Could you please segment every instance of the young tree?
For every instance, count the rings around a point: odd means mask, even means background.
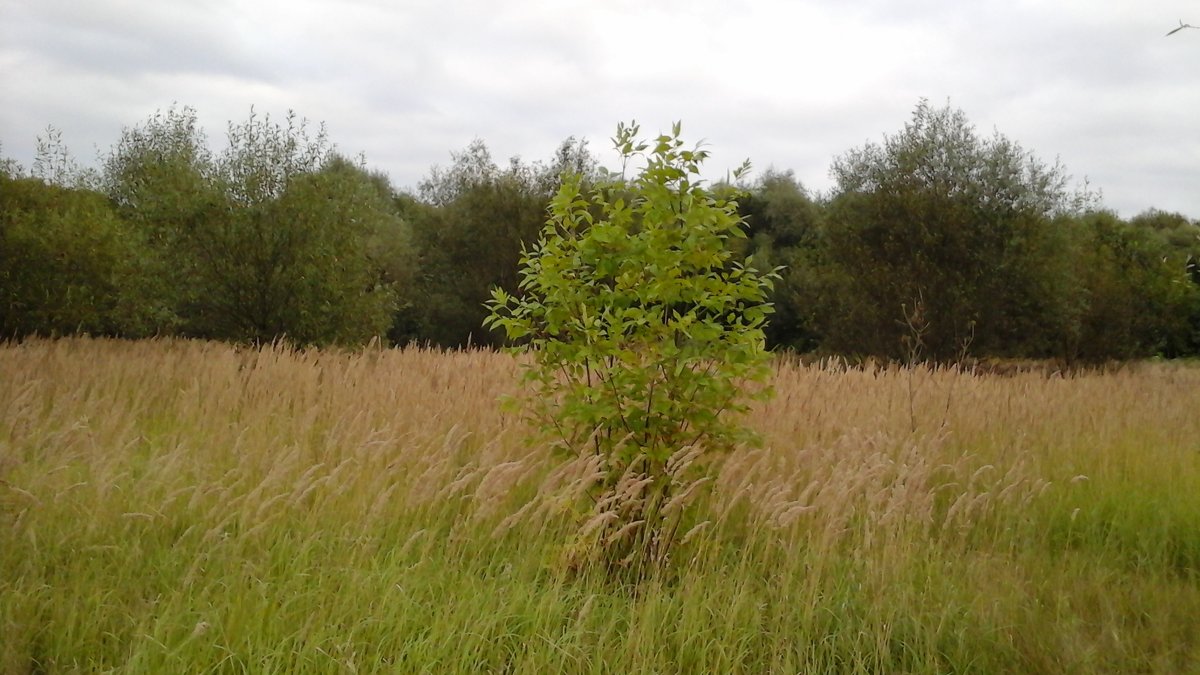
[[[619,125],[615,143],[626,163],[646,153],[646,166],[635,179],[616,178],[583,191],[579,177],[567,180],[551,202],[550,217],[537,244],[523,256],[518,293],[494,289],[487,325],[500,327],[531,351],[531,366],[525,371],[528,410],[567,456],[593,455],[605,474],[596,489],[594,521],[604,525],[583,529],[578,551],[611,569],[628,568],[638,577],[667,561],[682,514],[675,499],[693,485],[704,458],[749,437],[736,420],[755,390],[746,385],[763,380],[768,370],[763,331],[770,308],[765,299],[775,273],[763,274],[737,261],[729,243],[746,235],[736,203],[715,197],[698,178],[707,151],[685,148],[677,123],[671,134],[658,137],[651,145],[638,141],[638,126]]]

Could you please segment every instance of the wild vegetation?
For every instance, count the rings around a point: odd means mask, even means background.
[[[561,497],[585,486],[596,467],[583,460],[562,466],[544,445],[529,445],[523,417],[497,408],[495,398],[517,393],[519,361],[488,351],[290,349],[180,340],[30,339],[0,346],[0,672],[678,672],[1200,672],[1200,374],[1195,367],[1171,363],[1135,363],[1109,372],[979,374],[942,366],[847,368],[838,360],[807,364],[780,357],[772,365],[773,400],[754,403],[747,419],[763,446],[734,448],[714,465],[711,485],[696,494],[677,546],[661,573],[635,586],[598,572],[571,573],[565,545],[580,525]]]
[[[79,334],[132,337],[167,335],[262,344],[283,338],[300,345],[363,345],[377,336],[393,344],[504,346],[504,332],[481,328],[493,287],[518,295],[520,252],[536,243],[563,175],[579,176],[584,193],[607,177],[582,141],[568,138],[548,161],[496,163],[483,141],[474,142],[445,167],[433,167],[412,195],[397,189],[360,159],[341,157],[323,131],[294,116],[281,121],[253,114],[228,129],[226,144],[212,150],[193,110],[164,111],[127,130],[93,170],[80,167],[53,130],[42,140],[37,160],[28,171],[0,157],[0,338]],[[1061,165],[1045,163],[1004,135],[981,136],[961,111],[921,101],[901,131],[847,152],[831,165],[835,184],[829,194],[812,194],[787,171],[768,169],[739,187],[738,213],[747,219],[749,237],[735,248],[735,260],[753,254],[762,270],[785,267],[768,298],[777,311],[766,331],[768,346],[847,357],[955,361],[964,358],[1051,358],[1070,364],[1155,356],[1171,358],[1200,355],[1200,223],[1183,215],[1153,211],[1125,219],[1105,210],[1098,195],[1077,187]]]
[[[522,375],[527,389],[520,401],[540,430],[533,443],[550,440],[566,457],[594,462],[597,479],[588,494],[587,515],[576,544],[581,565],[593,560],[628,578],[641,578],[667,562],[687,513],[686,501],[710,476],[702,469],[709,455],[750,439],[738,419],[753,396],[770,392],[761,385],[769,369],[763,329],[771,306],[765,301],[776,272],[762,273],[736,260],[730,243],[747,236],[735,203],[708,190],[699,175],[708,151],[684,145],[678,123],[670,134],[642,141],[638,125],[620,126],[615,140],[625,162],[645,157],[647,166],[634,178],[616,177],[583,192],[580,176],[568,177],[551,202],[550,218],[535,246],[522,256],[518,296],[494,289],[487,324],[501,327],[530,363]]]

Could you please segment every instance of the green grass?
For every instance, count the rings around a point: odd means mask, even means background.
[[[0,347],[0,673],[542,672],[1200,673],[1200,370],[1156,363],[1106,375],[983,377],[949,371],[875,372],[781,365],[774,381],[779,395],[749,419],[767,445],[726,457],[710,490],[693,505],[691,525],[706,522],[661,577],[634,587],[563,565],[577,519],[554,498],[573,475],[526,437],[520,421],[499,410],[494,398],[516,386],[511,358],[487,353],[247,351],[205,343],[68,340]]]

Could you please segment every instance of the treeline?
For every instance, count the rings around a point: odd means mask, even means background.
[[[256,343],[284,339],[299,345],[360,344],[378,336],[393,344],[498,345],[503,337],[482,327],[490,287],[516,292],[521,248],[534,243],[564,171],[596,180],[604,174],[584,142],[569,138],[547,162],[496,164],[480,140],[454,156],[450,167],[434,167],[413,194],[397,191],[383,174],[337,152],[324,132],[291,115],[281,122],[255,115],[229,127],[225,149],[213,153],[192,109],[168,109],[127,130],[94,170],[81,169],[53,133],[43,140],[31,169],[0,160],[0,338],[81,333],[136,338],[162,334]],[[785,266],[772,298],[776,309],[768,335],[773,346],[858,357],[949,360],[985,356],[1059,359],[1070,362],[1200,355],[1200,222],[1154,210],[1125,221],[1102,209],[1095,195],[1072,189],[1062,166],[1044,164],[1002,135],[980,137],[960,110],[921,103],[901,132],[843,154],[831,168],[836,185],[828,195],[812,195],[788,172],[768,171],[751,184],[736,186],[749,237],[737,244],[759,269]]]

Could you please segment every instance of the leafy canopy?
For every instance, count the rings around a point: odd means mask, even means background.
[[[395,305],[391,281],[401,276],[385,272],[377,254],[386,245],[403,248],[408,228],[394,212],[389,186],[359,164],[336,155],[322,127],[311,135],[306,121],[290,113],[282,124],[252,112],[248,121],[228,127],[228,147],[215,157],[209,151],[193,110],[186,108],[153,115],[143,126],[127,130],[105,163],[103,186],[123,217],[141,230],[152,247],[160,297],[174,317],[165,325],[190,336],[260,342],[285,338],[298,345],[361,343],[386,331]]]
[[[962,111],[921,102],[901,133],[846,153],[835,161],[831,172],[837,183],[827,215],[825,233],[826,252],[833,265],[831,304],[822,311],[826,347],[842,353],[896,357],[908,355],[910,333],[919,328],[926,357],[942,361],[956,358],[969,347],[983,353],[1046,353],[1050,348],[1046,327],[1056,325],[1064,311],[1058,290],[1067,285],[1062,264],[1060,233],[1051,226],[1053,217],[1083,212],[1094,197],[1091,193],[1069,189],[1070,179],[1061,166],[1044,164],[1001,134],[981,138]]]

